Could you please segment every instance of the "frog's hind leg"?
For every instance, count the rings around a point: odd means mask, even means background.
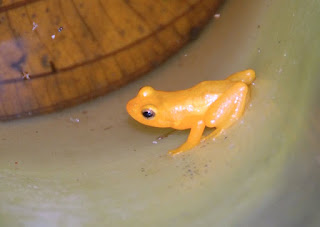
[[[246,69],[248,70],[241,71],[233,74],[228,77],[227,80],[234,82],[242,82],[248,85],[250,85],[255,79],[255,71],[251,69]]]
[[[244,110],[247,96],[248,92],[248,87],[245,83],[241,82],[237,82],[215,101],[209,109],[206,115],[205,124],[206,126],[211,128],[215,127],[216,129],[210,134],[203,139],[205,140],[210,138],[214,138],[220,135],[225,129],[229,127],[243,115]]]
[[[215,128],[213,132],[212,132],[208,135],[203,137],[201,140],[201,142],[205,142],[204,141],[209,139],[213,139],[217,137],[223,132],[224,128]]]

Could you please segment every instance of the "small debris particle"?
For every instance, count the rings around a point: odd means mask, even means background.
[[[18,165],[18,161],[15,161],[15,165]]]
[[[70,121],[75,123],[79,123],[81,121],[79,120],[81,119],[77,118],[70,117]]]
[[[62,26],[58,28],[58,32],[60,32],[64,29],[63,28]]]
[[[108,130],[112,128],[112,126],[108,126],[104,128],[104,131]]]
[[[57,69],[53,61],[49,61],[50,66],[52,73],[56,73],[57,71]]]
[[[217,19],[219,19],[221,16],[221,14],[217,13],[218,14],[214,14],[214,18]]]
[[[32,31],[34,31],[38,26],[38,24],[34,22],[33,21],[33,26]]]
[[[28,72],[22,72],[22,79],[26,80],[30,80],[30,76]]]
[[[52,35],[51,38],[54,39],[55,39],[55,35]]]
[[[259,47],[258,49],[258,53],[261,53],[261,49]]]
[[[152,141],[153,144],[157,144],[158,142],[154,140],[155,141]]]

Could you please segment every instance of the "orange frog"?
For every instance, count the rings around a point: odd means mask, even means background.
[[[215,81],[204,81],[191,88],[184,90],[169,92],[156,90],[149,86],[142,87],[137,96],[127,103],[127,111],[134,119],[143,124],[151,126],[164,128],[169,127],[179,130],[191,129],[189,136],[186,142],[176,149],[169,151],[170,155],[174,155],[188,150],[199,144],[205,127],[216,128],[213,132],[203,139],[213,138],[221,134],[221,132],[230,126],[242,116],[245,108],[245,105],[249,97],[249,85],[255,80],[255,72],[250,69],[236,73],[223,80]]]

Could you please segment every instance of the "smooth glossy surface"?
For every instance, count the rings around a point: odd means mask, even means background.
[[[137,96],[127,103],[127,111],[134,119],[143,124],[151,126],[164,128],[169,127],[180,130],[190,129],[190,133],[186,142],[176,149],[170,151],[171,156],[188,150],[199,144],[205,127],[214,128],[216,129],[202,140],[216,138],[242,116],[249,97],[249,87],[255,78],[255,72],[252,70],[246,70],[233,74],[224,80],[214,81],[204,81],[193,87],[185,90],[167,92],[156,90],[149,86],[141,88]]]

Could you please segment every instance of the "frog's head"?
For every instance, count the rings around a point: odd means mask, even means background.
[[[161,98],[156,90],[149,86],[144,86],[146,87],[141,88],[137,96],[128,102],[126,108],[129,115],[137,121],[141,123],[149,126],[158,127],[171,127],[171,124],[166,115],[162,107]]]

